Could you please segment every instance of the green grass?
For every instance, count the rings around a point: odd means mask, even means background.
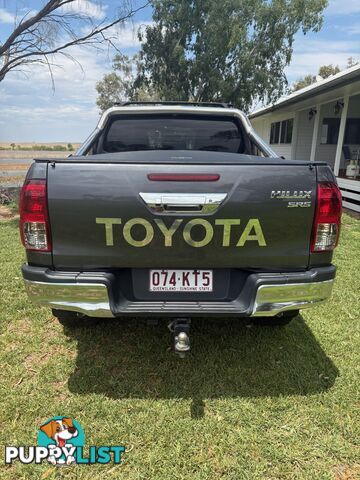
[[[354,479],[360,477],[359,450],[359,413],[360,221],[344,215],[341,243],[336,252],[335,262],[338,266],[338,278],[332,298],[328,303],[305,312],[285,328],[246,327],[244,323],[234,320],[197,320],[192,325],[193,352],[183,361],[169,352],[170,338],[164,321],[159,327],[147,326],[145,320],[105,321],[91,329],[64,330],[51,315],[50,310],[30,304],[24,292],[20,270],[25,255],[19,243],[16,220],[0,223],[0,300],[1,354],[0,397],[0,444],[35,445],[38,425],[54,415],[67,415],[76,418],[84,428],[87,445],[125,444],[128,450],[120,466],[80,466],[57,468],[44,464],[5,466],[1,457],[0,478],[9,479],[57,478],[98,479],[250,479]]]

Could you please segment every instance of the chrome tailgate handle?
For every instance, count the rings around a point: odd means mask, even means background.
[[[139,195],[151,210],[157,213],[185,213],[189,212],[210,213],[215,211],[227,197],[227,193],[201,193],[197,194],[191,193],[148,193],[140,192]]]

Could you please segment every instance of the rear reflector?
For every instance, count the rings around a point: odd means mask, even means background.
[[[221,175],[218,174],[148,174],[148,179],[152,181],[168,181],[189,182],[207,182],[218,181]]]
[[[339,236],[342,207],[342,200],[339,188],[335,183],[328,182],[318,183],[317,194],[317,199],[315,216],[313,228],[311,251],[315,252],[332,251],[337,245]]]
[[[26,180],[21,190],[20,197],[20,233],[22,242],[26,249],[40,251],[51,251],[51,240],[47,201],[46,184],[46,180],[39,180],[34,179],[30,180]]]

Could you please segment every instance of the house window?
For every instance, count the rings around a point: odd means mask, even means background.
[[[323,120],[321,132],[321,144],[337,144],[340,124],[340,118],[324,118]],[[346,144],[360,144],[360,118],[348,118],[346,124],[344,142]]]
[[[321,134],[321,144],[337,144],[338,136],[339,132],[340,120],[339,118],[324,118],[322,123]]]
[[[276,122],[271,124],[270,140],[270,144],[280,143],[279,142],[280,124],[280,122]]]
[[[270,139],[270,144],[287,144],[291,143],[292,139],[293,125],[293,119],[287,119],[289,120],[284,120],[280,122],[275,122],[271,124]]]
[[[292,139],[293,123],[293,119],[289,119],[281,122],[281,128],[280,143],[284,143],[286,144],[291,143]]]
[[[360,144],[360,118],[349,118],[347,121],[346,126],[344,143],[349,144],[356,145]]]

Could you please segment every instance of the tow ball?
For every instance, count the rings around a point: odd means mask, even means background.
[[[184,358],[190,350],[190,338],[189,338],[191,319],[189,318],[178,318],[170,322],[168,326],[169,330],[174,334],[174,351],[180,358]]]

